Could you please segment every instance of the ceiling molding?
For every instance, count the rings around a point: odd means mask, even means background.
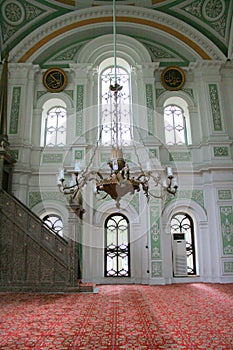
[[[82,31],[87,28],[93,27],[93,29],[104,25],[112,26],[112,8],[109,6],[101,6],[72,12],[50,21],[34,31],[24,39],[11,51],[10,56],[11,60],[18,62],[24,62],[31,61],[35,58],[39,51],[44,49],[49,46],[50,41],[57,40],[61,35],[64,39],[69,33]],[[140,28],[141,31],[150,28],[152,36],[159,32],[162,32],[167,34],[197,53],[200,58],[205,59],[216,59],[214,60],[224,59],[223,53],[207,38],[196,30],[180,20],[167,15],[163,13],[143,8],[128,6],[118,6],[116,13],[117,15],[117,25],[125,24]]]

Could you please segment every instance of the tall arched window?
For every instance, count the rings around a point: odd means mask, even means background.
[[[126,217],[120,214],[113,214],[106,220],[105,225],[105,277],[130,277],[130,255],[129,232],[129,223]]]
[[[188,106],[186,101],[179,97],[171,97],[166,101],[164,109],[164,121],[165,137],[165,141],[167,145],[187,145],[191,143],[191,135],[189,121],[189,115]]]
[[[66,142],[66,135],[67,113],[66,106],[64,102],[59,99],[55,98],[49,100],[44,104],[43,109],[42,119],[41,138],[41,146],[56,147],[61,147],[65,146]]]
[[[187,144],[187,139],[185,121],[183,110],[179,107],[175,105],[169,105],[164,109],[164,113],[165,135],[165,140],[167,145],[176,145],[174,144],[180,145]]]
[[[186,259],[185,263],[187,262],[186,267],[187,265],[187,271],[186,271],[188,275],[197,275],[196,262],[195,240],[194,233],[194,226],[192,218],[186,213],[177,213],[172,217],[171,222],[171,232],[173,236],[173,240],[177,240],[178,242],[182,243],[183,240],[185,240],[185,254],[184,258]],[[173,254],[177,254],[176,253],[173,248]],[[181,255],[180,258],[180,262],[182,263]],[[181,254],[181,250],[180,249],[179,254],[179,255]],[[173,247],[177,247],[174,244]]]
[[[112,60],[113,59],[108,59],[101,63],[100,86],[101,118],[100,122],[102,130],[101,139],[103,145],[114,145],[116,136],[116,112],[118,117],[118,124],[120,127],[118,136],[119,138],[120,145],[124,145],[129,144],[132,138],[131,127],[131,107],[130,84],[129,66],[127,62],[121,59],[117,60],[118,64],[115,71]],[[123,88],[118,92],[117,105],[117,110],[114,101],[114,93],[110,89],[110,85],[115,85],[115,77],[117,82]]]
[[[50,147],[57,146],[64,146],[66,142],[66,109],[60,106],[58,106],[49,110],[47,115],[45,129],[45,145]]]

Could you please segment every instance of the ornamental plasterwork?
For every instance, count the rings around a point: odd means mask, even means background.
[[[181,60],[181,58],[174,53],[167,49],[166,49],[160,45],[153,45],[148,43],[143,40],[137,39],[139,40],[144,44],[149,51],[151,55],[153,61],[156,59],[164,59]]]
[[[193,100],[194,98],[194,96],[193,89],[189,88],[182,88],[181,90],[191,97]]]
[[[21,25],[26,25],[24,24],[40,17],[45,11],[30,3],[26,1],[6,0],[3,4],[1,9],[3,18],[2,28],[3,38],[4,43],[16,32],[20,29]]]
[[[220,209],[221,229],[222,235],[223,251],[224,255],[229,255],[233,254],[233,207],[231,206],[221,206]]]
[[[69,90],[65,89],[64,92],[67,96],[68,95],[73,101],[74,95],[74,91],[73,90]]]
[[[151,264],[151,275],[152,279],[154,277],[162,277],[162,262],[158,261],[152,261]]]
[[[21,3],[15,0],[7,0],[3,3],[2,8],[2,14],[5,21],[11,25],[17,26],[23,22],[25,18],[25,10]]]
[[[158,149],[149,149],[149,157],[150,159],[155,158],[157,158],[157,153],[158,155],[157,150]]]
[[[224,265],[223,269],[224,273],[233,273],[233,261],[229,261],[228,263],[228,261],[224,261],[223,265],[224,263]]]
[[[78,51],[82,45],[77,46],[79,47],[72,47],[68,49],[64,50],[57,55],[53,56],[50,60],[51,61],[73,61],[76,56]]]
[[[178,199],[183,199],[192,200],[199,204],[203,209],[205,209],[204,204],[204,195],[202,190],[182,190],[178,189],[177,194]],[[173,195],[169,195],[167,199],[164,204],[164,208],[165,207],[173,200],[176,200]]]
[[[51,200],[65,202],[65,196],[58,191],[56,192],[29,192],[29,207],[31,208],[35,206],[37,204],[46,200]]]
[[[148,134],[150,135],[154,135],[154,106],[153,89],[153,85],[151,84],[146,84],[146,103],[147,111],[148,129]]]
[[[215,147],[213,148],[214,152],[214,157],[225,157],[229,156],[229,151],[228,147]]]
[[[190,161],[191,157],[191,156],[190,152],[188,152],[180,151],[182,152],[176,151],[169,153],[169,160],[172,161]]]
[[[76,136],[81,136],[83,131],[83,114],[84,96],[84,86],[82,85],[77,85],[77,93],[76,108],[77,112],[76,121]]]
[[[154,247],[152,251],[152,258],[160,258],[161,256],[160,255],[160,251],[158,247]]]
[[[79,161],[83,160],[84,156],[84,150],[82,149],[75,149],[74,152],[74,159],[77,160],[81,160]]]
[[[100,152],[100,159],[101,163],[105,163],[109,162],[110,158],[110,152]],[[125,161],[129,163],[130,161],[131,163],[132,155],[132,154],[128,152],[126,152],[128,153],[124,152],[124,157]]]
[[[125,5],[123,8],[118,8],[116,11],[116,15],[128,18],[128,17],[144,19],[146,21],[152,21],[159,24],[162,24],[167,27],[175,28],[177,32],[184,35],[186,37],[190,38],[206,52],[211,54],[212,58],[218,60],[222,60],[222,55],[220,55],[219,50],[216,50],[214,45],[210,45],[209,41],[199,34],[196,30],[182,22],[171,16],[169,18],[165,13],[152,11],[148,9],[140,8],[140,11],[134,7]],[[17,46],[13,52],[12,61],[18,61],[31,47],[35,45],[46,36],[60,28],[86,20],[86,19],[97,18],[112,16],[112,8],[104,8],[104,10],[100,7],[94,7],[81,11],[81,15],[79,11],[72,12],[60,17],[53,21],[48,21],[47,25],[43,26],[40,30],[40,27],[36,32],[32,32],[28,37],[21,41],[20,46]]]
[[[157,222],[156,221],[151,229],[151,236],[154,242],[157,242],[159,239],[160,235],[159,226]]]
[[[224,189],[225,190],[221,189],[223,190],[218,190],[218,199],[221,200],[232,200],[232,191],[227,189],[228,190]]]
[[[12,134],[17,134],[18,130],[18,125],[19,115],[20,105],[21,87],[14,87],[13,89],[11,105],[10,120],[10,129],[9,133]]]
[[[208,22],[208,25],[212,27],[218,33],[224,37],[226,29],[226,18],[227,20],[225,13],[225,2],[222,0],[197,0],[185,7],[184,8],[185,11],[200,19],[205,22]]]
[[[191,97],[193,100],[194,98],[194,96],[193,89],[189,88],[183,88],[179,91],[181,91],[185,93]],[[161,89],[156,89],[156,98],[159,98],[162,94],[167,92],[167,90],[163,88],[159,88]]]
[[[46,91],[37,91],[36,94],[36,99],[38,100],[44,95],[48,92]]]
[[[233,236],[233,226],[232,222],[230,225],[230,223],[226,218],[226,222],[223,224],[222,225],[222,233],[224,238],[229,242],[232,240]]]
[[[50,164],[53,163],[60,163],[58,164],[62,163],[63,159],[63,154],[55,153],[45,153],[47,154],[43,154],[42,161],[42,163]]]
[[[159,206],[151,206],[150,211],[150,229],[151,249],[151,258],[154,259],[161,258],[161,251],[160,232],[160,219],[159,215],[160,211],[159,210]]]
[[[53,65],[57,64],[58,65],[67,63],[68,64],[73,63],[75,64],[77,60],[77,55],[79,51],[84,45],[87,41],[88,40],[84,40],[81,44],[77,44],[70,46],[70,47],[63,50],[59,50],[59,53],[57,53],[50,57],[48,61],[43,62],[43,65],[49,65],[53,64]]]
[[[224,248],[224,255],[233,255],[233,246],[228,244],[228,246],[227,244]]]
[[[209,31],[209,37],[213,36],[216,40],[216,37],[227,45],[227,42],[230,31],[231,20],[232,14],[231,2],[228,0],[191,0],[183,4],[182,0],[177,6],[170,6],[169,11],[175,16],[177,13],[179,16],[183,16],[191,22],[191,25],[198,27],[198,30],[203,32],[206,36],[206,31]]]
[[[218,89],[216,84],[209,84],[209,90],[210,102],[212,113],[213,122],[215,131],[222,131],[222,124],[220,106],[218,93]]]

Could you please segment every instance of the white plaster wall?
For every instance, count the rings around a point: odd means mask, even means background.
[[[190,161],[172,163],[179,171],[179,191],[198,189],[203,191],[205,210],[193,201],[186,202],[182,198],[167,207],[161,217],[161,244],[163,273],[162,278],[151,278],[150,271],[151,258],[149,253],[150,247],[146,248],[149,243],[149,213],[141,197],[140,216],[130,205],[123,211],[130,221],[131,239],[131,279],[121,279],[122,283],[175,283],[191,281],[218,282],[233,280],[233,275],[223,276],[222,268],[221,227],[216,190],[220,188],[233,189],[232,140],[232,112],[233,108],[232,93],[232,69],[223,68],[219,62],[197,62],[187,69],[187,86],[193,89],[194,95],[193,99],[182,91],[174,93],[186,99],[190,107],[190,122],[192,130],[192,146],[176,150],[190,152]],[[11,105],[13,86],[21,86],[20,122],[17,135],[9,135],[12,148],[19,150],[19,158],[16,164],[13,181],[13,193],[27,205],[29,192],[36,191],[54,192],[58,191],[55,177],[59,164],[41,164],[41,158],[44,151],[40,146],[40,121],[43,104],[50,95],[45,93],[37,102],[35,94],[43,89],[41,81],[43,72],[31,64],[19,65],[15,64],[10,66],[9,93],[9,108]],[[66,161],[70,171],[72,167],[72,152],[75,147],[87,149],[86,131],[92,130],[89,136],[95,136],[98,119],[96,111],[98,99],[98,67],[103,57],[111,56],[112,35],[93,40],[79,55],[80,62],[72,65],[67,70],[69,77],[69,89],[73,90],[76,97],[76,84],[84,85],[84,103],[87,117],[84,123],[83,137],[77,139],[74,134],[76,113],[75,104],[64,92],[58,95],[65,101],[68,108],[69,119],[68,132],[68,146],[62,151],[68,154]],[[99,283],[114,283],[115,279],[111,280],[103,278],[104,260],[104,222],[109,214],[117,211],[113,202],[101,205],[96,213],[93,196],[90,190],[85,190],[87,211],[83,223],[83,280]],[[168,224],[172,214],[178,209],[187,211],[193,218],[196,230],[199,276],[194,278],[178,279],[172,277],[171,239]],[[148,82],[156,88],[162,88],[159,79],[160,70],[157,63],[151,63],[147,50],[134,39],[119,35],[119,52],[124,59],[131,57],[132,81],[132,89],[136,105],[145,106],[145,86]],[[219,93],[223,130],[219,132],[214,131],[208,89],[208,83],[216,83],[219,88]],[[169,150],[163,142],[162,118],[155,119],[155,130],[158,138],[143,140],[149,148],[157,148],[162,167],[169,163]],[[229,156],[215,157],[212,150],[215,146],[220,147],[224,146],[229,147]],[[164,100],[172,93],[167,91],[156,101],[154,92],[155,109],[161,113]],[[134,120],[140,128],[147,131],[145,120],[137,113]],[[46,202],[40,205],[50,208],[56,208],[58,202],[54,201]],[[67,228],[68,217],[64,214],[64,223]],[[41,209],[34,207],[35,211],[39,214]],[[58,211],[62,213],[62,207]]]

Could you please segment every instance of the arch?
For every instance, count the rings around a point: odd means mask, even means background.
[[[116,208],[113,201],[111,200],[112,201],[107,201],[102,204],[95,213],[94,220],[94,224],[99,227],[104,227],[104,223],[109,215],[116,213],[120,210]],[[135,208],[130,205],[125,201],[122,198],[121,202],[121,206],[122,208],[120,212],[124,214],[128,219],[130,221],[131,225],[134,224],[138,225],[140,222],[140,216],[136,210],[135,209]]]
[[[102,61],[99,66],[99,74],[101,75],[104,70],[110,66],[114,66],[114,57],[109,57]],[[127,61],[124,59],[117,57],[116,58],[116,62],[117,66],[121,67],[128,72],[130,72],[130,67]]]
[[[112,6],[106,5],[107,6],[95,7],[81,10],[77,13],[76,11],[61,16],[55,20],[49,22],[44,26],[35,30],[22,41],[20,47],[18,45],[11,51],[11,61],[20,62],[35,61],[37,57],[47,50],[51,50],[51,45],[59,42],[59,47],[61,47],[61,42],[65,39],[72,41],[77,41],[77,36],[87,41],[96,30],[98,36],[103,35],[107,28],[108,32],[112,26]],[[149,37],[154,36],[162,38],[166,35],[177,49],[182,52],[183,56],[187,56],[194,61],[199,58],[206,59],[226,59],[219,49],[206,38],[193,28],[187,24],[183,24],[176,18],[169,17],[165,14],[136,6],[118,5],[116,11],[117,17],[117,21],[121,26],[121,31],[127,32],[132,26],[139,36],[143,32],[144,37]]]
[[[193,222],[194,226],[194,230],[196,258],[196,268],[201,277],[203,276],[204,272],[205,257],[206,253],[203,248],[205,246],[208,233],[208,219],[205,211],[203,207],[202,207],[196,202],[191,199],[178,199],[169,203],[163,211],[161,220],[163,233],[171,236],[170,223],[173,216],[179,213],[187,213],[191,218]]]
[[[64,227],[64,236],[66,236],[66,229],[67,229],[69,213],[68,210],[64,210],[64,203],[59,203],[58,201],[48,200],[43,200],[45,201],[39,203],[32,207],[33,212],[37,214],[41,219],[45,216],[54,214],[59,216],[60,217],[61,217]]]
[[[179,212],[187,212],[191,217],[194,221],[198,222],[207,223],[208,219],[205,211],[203,207],[202,207],[196,202],[191,199],[177,199],[176,201],[172,201],[166,206],[162,212],[162,221],[166,228],[166,232],[170,232],[167,226],[170,223],[172,216]]]
[[[161,112],[161,113],[160,117],[162,122],[161,124],[165,126],[164,115],[164,110],[167,106],[172,105],[177,106],[182,109],[184,128],[184,133],[185,141],[183,144],[189,145],[192,144],[192,134],[190,118],[190,108],[194,107],[194,100],[189,95],[182,91],[172,92],[169,91],[164,93],[159,97],[157,102],[158,102],[157,106]],[[164,131],[165,135],[163,136],[166,136],[166,126]],[[170,130],[171,134],[173,131]],[[175,133],[175,129],[174,129],[174,133]]]
[[[189,95],[183,91],[181,90],[177,91],[166,91],[160,95],[157,99],[157,107],[163,107],[167,100],[168,100],[171,98],[180,98],[184,100],[187,104],[188,106],[192,107],[196,107],[194,99]]]
[[[74,107],[72,99],[66,94],[62,92],[58,93],[47,93],[43,95],[38,99],[36,104],[36,108],[38,108],[42,109],[45,103],[52,99],[57,99],[63,101],[64,105],[65,103],[66,108],[70,109]]]
[[[105,35],[92,40],[88,43],[81,49],[77,58],[80,63],[92,63],[95,65],[100,65],[105,59],[113,57],[113,34]],[[146,48],[137,40],[131,37],[124,35],[118,34],[116,35],[117,47],[117,57],[125,60],[130,65],[141,64],[145,62],[151,62],[151,58]]]

